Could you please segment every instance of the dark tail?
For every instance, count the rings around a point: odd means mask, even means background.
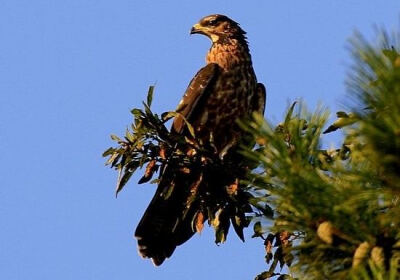
[[[137,227],[135,233],[138,243],[139,254],[145,258],[151,258],[154,264],[157,266],[161,265],[165,259],[170,257],[177,246],[182,244],[192,237],[195,231],[192,227],[192,222],[193,218],[196,213],[196,207],[193,203],[187,210],[187,201],[190,195],[190,187],[193,182],[193,176],[182,175],[178,177],[171,174],[174,178],[166,179],[168,172],[165,172],[154,196]],[[188,177],[192,178],[190,181]],[[183,214],[187,211],[186,215]]]

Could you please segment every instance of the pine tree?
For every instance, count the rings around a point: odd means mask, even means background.
[[[272,278],[285,279],[400,279],[400,75],[400,35],[389,36],[381,30],[379,44],[370,44],[359,34],[351,42],[351,50],[354,61],[348,81],[349,95],[346,111],[337,112],[338,119],[324,131],[330,113],[325,108],[319,108],[313,113],[308,112],[303,103],[294,103],[289,109],[282,123],[275,126],[256,114],[252,121],[241,121],[241,125],[255,140],[243,143],[241,154],[247,159],[240,168],[233,166],[229,159],[221,160],[207,147],[197,142],[194,133],[191,138],[171,134],[165,123],[177,112],[167,112],[159,116],[151,111],[154,87],[150,88],[143,110],[132,109],[134,120],[124,137],[111,136],[117,143],[116,147],[109,148],[103,155],[110,158],[106,162],[119,171],[119,176],[116,193],[120,192],[136,170],[146,166],[144,174],[139,183],[149,182],[166,160],[180,172],[196,168],[203,168],[206,175],[229,170],[238,179],[236,183],[220,190],[207,189],[193,190],[193,196],[187,202],[189,207],[195,200],[201,200],[201,211],[193,222],[194,229],[200,232],[206,219],[215,229],[217,243],[225,241],[230,225],[242,239],[243,229],[253,222],[254,237],[263,239],[269,269],[257,276],[257,280]],[[333,133],[340,129],[344,131],[343,144],[334,149],[323,149],[322,133]],[[289,271],[286,275],[281,269],[286,265]],[[187,123],[188,131],[193,131],[191,125]],[[194,152],[185,153],[188,149]]]
[[[267,262],[272,264],[269,270],[260,274],[256,279],[266,279],[280,274],[275,272],[277,264],[289,266],[290,275],[281,275],[279,279],[400,279],[400,105],[400,35],[390,37],[382,30],[379,43],[375,45],[370,44],[359,34],[350,42],[354,63],[348,82],[349,94],[347,109],[350,113],[338,112],[336,121],[326,129],[325,134],[342,128],[345,134],[342,145],[336,149],[323,149],[321,137],[328,118],[328,111],[320,108],[313,113],[308,112],[302,104],[293,106],[288,110],[284,122],[275,127],[259,116],[246,128],[265,146],[257,151],[247,150],[246,155],[260,164],[259,172],[253,172],[249,180],[265,205],[274,209],[273,219],[265,217],[256,223],[255,230],[265,241]]]

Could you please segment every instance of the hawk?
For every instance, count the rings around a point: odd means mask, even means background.
[[[237,144],[244,135],[235,122],[239,119],[248,117],[254,112],[264,113],[266,96],[265,87],[257,81],[253,68],[245,31],[242,30],[238,23],[223,15],[215,14],[204,17],[192,27],[190,34],[203,34],[211,39],[212,45],[206,56],[206,66],[200,69],[191,81],[185,93],[176,110],[192,125],[196,132],[196,136],[205,142],[212,141],[216,152],[221,159]],[[137,227],[135,235],[138,241],[139,254],[145,258],[150,258],[156,266],[161,265],[165,259],[171,256],[176,247],[191,238],[196,231],[192,225],[194,210],[182,217],[182,213],[185,209],[185,202],[189,194],[189,189],[194,177],[190,180],[174,173],[166,165],[161,170],[160,181],[154,196]],[[183,117],[178,116],[173,120],[172,131],[179,134],[187,134]],[[168,198],[164,198],[165,190],[171,184],[176,184]]]

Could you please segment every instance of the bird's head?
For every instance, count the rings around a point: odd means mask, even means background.
[[[205,35],[211,39],[213,43],[225,41],[227,39],[231,39],[246,40],[245,36],[246,32],[241,29],[238,23],[224,15],[214,14],[215,15],[210,15],[203,18],[197,23],[193,26],[190,33],[193,34],[201,34]]]

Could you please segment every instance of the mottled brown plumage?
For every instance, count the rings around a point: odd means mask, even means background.
[[[249,116],[255,111],[263,113],[265,105],[265,89],[263,85],[257,82],[252,64],[245,33],[236,22],[223,15],[210,15],[200,20],[191,30],[191,34],[198,33],[208,36],[212,41],[212,45],[207,55],[206,60],[207,65],[196,74],[190,83],[176,111],[182,114],[192,125],[195,129],[197,137],[206,143],[212,141],[218,155],[223,158],[239,140],[243,133],[236,124],[237,119]],[[170,257],[176,247],[189,239],[196,232],[191,223],[196,212],[196,205],[191,206],[186,216],[182,217],[186,201],[190,191],[202,178],[202,174],[194,171],[190,176],[184,176],[170,170],[167,165],[163,167],[161,176],[161,180],[154,197],[141,220],[136,230],[135,235],[138,240],[139,253],[144,257],[152,259],[155,265],[160,265],[166,258]],[[177,117],[174,121],[172,129],[177,133],[186,133],[183,118]],[[166,200],[163,196],[165,190],[171,183],[176,185],[172,194]]]

